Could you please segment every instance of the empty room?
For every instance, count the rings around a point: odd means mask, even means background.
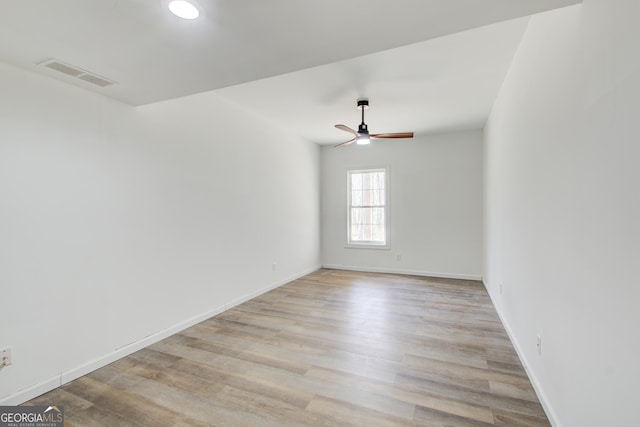
[[[480,426],[639,427],[640,287],[634,272],[640,260],[640,8],[638,0],[466,0],[330,1],[0,0],[0,347],[0,426]]]

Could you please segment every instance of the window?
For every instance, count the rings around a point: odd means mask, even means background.
[[[387,194],[386,169],[348,170],[348,245],[362,245],[387,246]]]

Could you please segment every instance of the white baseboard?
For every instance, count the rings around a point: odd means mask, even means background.
[[[60,375],[57,375],[47,380],[0,399],[0,406],[14,406],[19,405],[31,399],[41,395],[62,385],[60,381]]]
[[[225,305],[225,310],[232,308],[242,303],[261,295],[267,292],[306,275],[311,273],[321,268],[321,265],[316,265],[312,267],[290,277],[279,281],[272,284],[255,292],[246,295],[236,299]]]
[[[489,292],[489,287],[482,281],[490,297],[496,311],[521,362],[548,419],[553,427],[562,427],[562,426],[553,407],[549,401],[546,394],[534,372],[530,368],[524,353],[521,348],[510,327],[503,315],[500,307],[496,302],[491,292]]]
[[[87,362],[77,367],[61,373],[41,383],[31,386],[0,399],[0,405],[12,406],[21,404],[98,369],[173,335],[249,300],[306,275],[322,267],[319,264],[290,277],[271,284],[263,288],[202,313],[156,333],[152,334],[98,358]]]
[[[383,268],[365,267],[331,264],[323,264],[322,268],[341,270],[366,272],[399,274],[429,277],[455,279],[459,279],[480,281],[482,278],[478,275],[471,275],[452,273],[431,272],[416,270],[397,269]]]

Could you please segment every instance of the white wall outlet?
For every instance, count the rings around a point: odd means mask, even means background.
[[[12,350],[11,347],[0,350],[0,367],[12,365]]]
[[[500,282],[499,287],[499,292],[501,296],[503,293],[503,284],[504,283]]]
[[[274,261],[272,264],[272,271],[275,272],[277,267],[277,265]]]
[[[396,259],[397,261],[401,261],[402,257],[402,255],[398,253],[397,255],[396,253]]]
[[[541,355],[542,347],[542,342],[541,337],[542,336],[538,335],[536,337],[536,347],[538,355]]]

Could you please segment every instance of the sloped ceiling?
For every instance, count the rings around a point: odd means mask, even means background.
[[[478,126],[485,118],[526,24],[526,19],[515,19],[580,2],[576,0],[326,0],[313,2],[297,0],[197,0],[203,16],[191,22],[173,16],[166,7],[168,0],[0,0],[0,60],[41,73],[136,106],[212,90],[318,144],[339,142],[342,136],[332,127],[334,123],[357,124],[356,97],[370,97],[372,105],[367,113],[377,132],[403,130],[436,131]],[[116,82],[103,88],[40,65],[53,58]],[[459,118],[451,117],[455,109]]]

